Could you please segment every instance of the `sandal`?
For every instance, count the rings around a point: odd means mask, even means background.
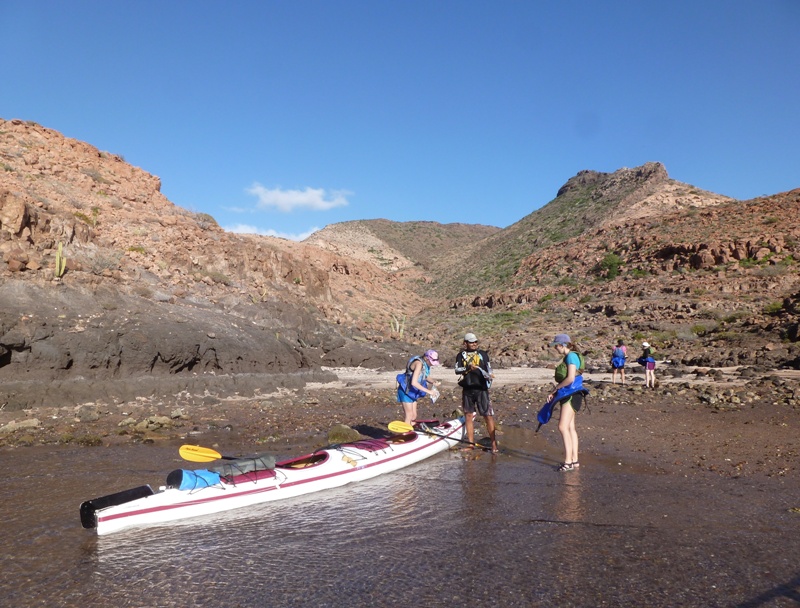
[[[558,472],[565,472],[573,470],[573,463],[567,463],[565,462],[560,465],[557,469]]]
[[[579,468],[579,466],[580,466],[578,461],[574,461],[576,462],[572,462],[571,465],[573,469]]]

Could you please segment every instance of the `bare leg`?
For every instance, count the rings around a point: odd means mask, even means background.
[[[575,466],[577,466],[579,462],[578,456],[579,448],[579,442],[578,435],[576,430],[575,421],[576,417],[573,409],[572,416],[572,420],[570,424],[570,433],[572,441],[572,454],[570,462]],[[569,409],[572,410],[571,406]]]
[[[494,416],[485,416],[484,418],[489,436],[491,440],[491,444],[492,452],[495,453],[499,450],[498,449],[496,438],[496,429],[494,420]]]
[[[561,432],[565,450],[565,458],[564,462],[568,464],[578,461],[578,439],[575,427],[575,412],[570,404],[566,403],[561,405],[561,412],[559,422],[559,431]]]
[[[405,415],[404,423],[411,425],[417,417],[417,402],[412,402],[410,403],[403,403],[403,407]]]
[[[474,444],[474,425],[472,413],[466,411],[465,416],[465,423],[467,435],[467,441]]]
[[[621,382],[624,387],[625,384],[625,371],[624,367],[622,368],[620,368]]]

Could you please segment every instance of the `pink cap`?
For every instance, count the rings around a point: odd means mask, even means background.
[[[423,356],[429,360],[431,366],[440,366],[441,364],[439,358],[438,352],[432,349],[430,349],[425,352]]]

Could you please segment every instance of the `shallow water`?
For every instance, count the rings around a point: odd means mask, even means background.
[[[160,486],[170,470],[187,466],[177,456],[177,446],[130,446],[111,448],[25,448],[0,454],[6,476],[13,478],[4,491],[0,534],[4,542],[0,568],[0,604],[11,606],[77,606],[97,604],[113,606],[466,606],[795,606],[800,604],[800,516],[788,510],[800,505],[800,489],[769,480],[757,483],[709,476],[702,482],[619,466],[615,460],[584,460],[581,470],[560,475],[553,470],[557,457],[532,433],[506,428],[501,456],[451,451],[392,474],[345,487],[236,512],[99,537],[79,526],[78,507],[83,500],[145,483]]]

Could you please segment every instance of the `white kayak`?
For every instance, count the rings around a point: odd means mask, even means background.
[[[235,465],[248,459],[234,460],[221,475],[207,470],[189,471],[174,471],[167,477],[167,485],[155,491],[146,485],[84,502],[79,509],[83,528],[96,529],[97,535],[105,535],[129,528],[156,525],[181,519],[202,516],[320,491],[368,479],[406,467],[464,442],[464,417],[433,426],[424,426],[414,431],[384,438],[373,438],[325,447],[304,456],[276,463],[273,468],[258,468],[241,474]]]

